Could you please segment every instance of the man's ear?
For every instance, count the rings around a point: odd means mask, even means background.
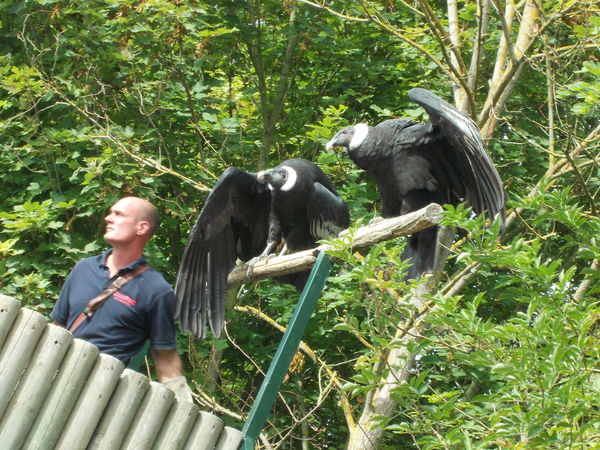
[[[149,234],[150,230],[150,223],[147,221],[139,221],[137,225],[138,225],[137,233],[138,235]]]

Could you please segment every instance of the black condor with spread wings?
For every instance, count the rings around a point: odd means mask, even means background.
[[[175,291],[178,301],[177,313],[182,329],[200,338],[205,336],[207,319],[215,337],[219,337],[223,327],[225,310],[224,297],[228,276],[234,267],[238,258],[244,261],[255,261],[270,254],[284,237],[285,244],[282,254],[313,248],[317,240],[333,237],[349,225],[348,209],[331,182],[315,163],[302,159],[289,159],[273,169],[250,174],[232,166],[225,170],[209,195],[190,233],[178,273]],[[301,289],[308,273],[302,272],[284,280]]]

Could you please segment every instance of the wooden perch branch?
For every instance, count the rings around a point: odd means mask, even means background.
[[[348,239],[353,250],[371,246],[377,243],[420,231],[431,226],[439,224],[442,216],[442,207],[437,204],[431,204],[419,210],[402,216],[386,219],[360,227],[351,235],[346,231],[342,233],[346,239]],[[310,269],[315,262],[318,254],[333,248],[327,244],[315,248],[283,256],[278,256],[256,263],[250,276],[247,273],[247,264],[240,265],[231,272],[228,279],[230,285],[276,276],[284,275]]]

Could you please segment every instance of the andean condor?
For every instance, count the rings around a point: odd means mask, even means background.
[[[238,258],[245,261],[270,254],[284,237],[285,241],[283,253],[308,249],[316,246],[316,241],[334,236],[349,226],[349,215],[347,207],[331,182],[318,166],[310,161],[302,159],[289,159],[273,169],[250,174],[232,166],[225,170],[209,195],[190,233],[178,273],[175,290],[178,301],[176,317],[180,320],[182,329],[200,338],[205,337],[207,316],[214,337],[219,337],[223,328],[225,308],[224,297],[228,276],[234,267]],[[285,280],[300,289],[306,280],[308,274],[303,272]]]
[[[387,120],[373,127],[362,123],[339,131],[326,145],[327,150],[337,146],[345,147],[349,156],[357,165],[371,174],[379,187],[381,199],[381,215],[385,218],[409,213],[434,202],[441,204],[458,204],[465,201],[477,215],[485,211],[491,221],[499,214],[502,228],[505,222],[504,190],[499,175],[484,148],[484,144],[478,129],[471,119],[434,94],[422,88],[413,88],[408,95],[409,99],[423,107],[430,115],[430,122],[422,124],[406,118]],[[411,235],[403,256],[413,263],[406,278],[418,278],[421,274],[434,269],[438,227],[432,227]]]

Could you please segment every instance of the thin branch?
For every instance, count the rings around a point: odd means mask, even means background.
[[[255,34],[246,43],[251,60],[257,77],[263,133],[261,147],[257,165],[259,169],[264,169],[267,165],[269,151],[273,143],[273,137],[277,123],[282,120],[285,103],[291,85],[297,72],[292,70],[294,63],[297,48],[301,38],[301,33],[297,25],[296,14],[296,6],[290,10],[285,55],[282,57],[277,85],[270,94],[267,86],[268,74],[265,69],[263,57],[262,27],[257,25]],[[251,10],[251,23],[260,23],[258,14]]]
[[[515,63],[517,62],[517,58],[512,44],[510,35],[512,22],[516,9],[512,2],[507,2],[506,7],[505,14],[502,13],[498,0],[491,0],[497,11],[499,16],[500,21],[503,34],[503,42],[505,46],[507,52],[510,56],[510,59]]]
[[[222,415],[228,416],[242,423],[244,420],[243,416],[222,406],[216,402],[216,400],[203,392],[197,385],[195,390],[192,395],[198,404],[205,407],[210,409]],[[272,448],[269,443],[267,436],[262,433],[260,433],[259,437],[265,448]]]
[[[592,279],[588,274],[584,279],[577,289],[573,297],[573,302],[577,303],[581,302],[585,294],[592,285]],[[597,258],[593,260],[589,271],[593,273],[598,271],[600,268],[600,259]]]
[[[569,161],[567,157],[564,157],[549,168],[541,179],[530,191],[526,197],[526,199],[531,199],[540,193],[543,186],[546,188],[550,187],[556,183],[561,176],[574,169],[569,165]],[[581,140],[575,148],[571,151],[569,155],[571,159],[575,159],[590,143],[600,138],[600,124],[585,137],[585,138]],[[506,228],[507,230],[523,211],[526,207],[520,207],[515,209],[514,209],[512,213],[508,214],[506,222]]]
[[[600,153],[593,158],[589,160],[584,161],[577,165],[577,168],[580,170],[585,168],[591,165],[595,165],[600,170]],[[551,176],[552,180],[559,178],[570,172],[574,171],[574,166],[569,166],[564,168],[559,172]]]
[[[63,93],[52,81],[48,80],[42,72],[38,70],[39,75],[45,86],[61,98],[63,102],[71,107],[83,117],[104,132],[104,134],[99,134],[98,137],[109,141],[116,145],[121,151],[129,156],[136,161],[145,166],[151,167],[158,171],[160,175],[169,174],[189,184],[196,189],[200,191],[210,191],[211,189],[202,183],[193,180],[173,170],[150,158],[143,156],[136,151],[137,147],[132,144],[132,150],[110,131],[109,127],[102,124],[94,115],[80,107]]]
[[[464,112],[468,104],[468,109],[472,111],[475,109],[474,97],[472,92],[470,92],[468,83],[466,79],[467,74],[467,70],[460,53],[460,49],[458,23],[458,16],[456,10],[456,3],[451,0],[448,1],[448,18],[450,31],[448,33],[438,18],[436,13],[432,9],[428,1],[424,0],[420,0],[420,4],[425,12],[425,19],[431,31],[438,42],[440,50],[448,66],[459,82],[453,85],[461,88],[464,95],[459,95],[457,99],[457,107]],[[451,54],[448,54],[447,49],[450,49]],[[466,96],[466,102],[463,100]]]
[[[461,80],[427,49],[404,35],[394,28],[385,23],[375,16],[365,11],[366,14],[368,14],[368,18],[362,18],[344,15],[324,5],[306,0],[296,0],[296,1],[310,5],[325,10],[331,14],[350,21],[363,22],[371,22],[378,26],[385,31],[418,50],[430,59],[435,64],[439,67],[441,71],[449,77],[455,84],[461,84]]]
[[[330,380],[331,384],[335,385],[340,396],[340,399],[346,420],[349,429],[353,429],[355,425],[354,419],[352,415],[352,409],[349,401],[343,389],[342,383],[336,372],[332,371],[324,361],[320,359],[317,355],[304,341],[300,341],[299,350],[306,354],[312,361],[320,366]],[[236,306],[234,310],[248,313],[264,321],[282,333],[285,333],[286,329],[271,318],[256,308],[249,306]]]
[[[575,174],[575,175],[579,182],[579,185],[585,197],[587,198],[590,205],[592,215],[594,216],[598,215],[596,213],[595,201],[594,197],[590,192],[588,188],[587,184],[575,162],[569,153],[567,152],[565,156]]]
[[[527,42],[523,42],[518,46],[519,54],[515,63],[509,62],[506,68],[499,77],[497,83],[493,83],[487,100],[482,111],[480,113],[477,122],[485,138],[491,136],[493,129],[493,124],[497,119],[496,114],[500,107],[512,90],[507,88],[514,85],[518,79],[518,75],[524,64],[527,59],[527,56],[540,36],[543,36],[547,29],[558,20],[571,11],[579,2],[575,2],[564,9],[555,13],[542,25],[538,28],[536,28],[536,32],[527,37]],[[522,34],[524,40],[529,30],[533,30],[533,26],[530,22]]]
[[[493,73],[490,84],[495,84],[506,66],[506,60],[507,52],[509,52],[509,46],[512,45],[510,39],[510,32],[515,15],[518,9],[523,6],[524,3],[516,4],[511,1],[507,2],[503,15],[496,3],[498,15],[502,15],[501,19],[503,30],[503,34],[498,46]],[[508,33],[504,31],[504,27],[508,32]]]
[[[477,28],[477,32],[473,48],[472,56],[468,74],[467,76],[469,88],[474,97],[477,88],[479,73],[484,47],[483,43],[487,36],[489,27],[490,11],[490,0],[482,0],[482,2],[478,2]],[[470,115],[476,118],[477,111],[473,110]]]
[[[320,9],[322,9],[335,16],[342,18],[346,20],[357,22],[368,22],[371,20],[367,18],[362,18],[354,16],[351,16],[340,13],[325,5],[309,1],[310,0],[296,0],[297,2],[304,3],[313,7]]]
[[[193,129],[200,160],[203,164],[205,161],[204,149],[202,136],[199,131],[199,120],[197,116],[196,109],[194,105],[194,101],[189,85],[184,74],[177,66],[174,70],[176,74],[179,78],[181,84],[184,89],[185,94],[188,107],[191,117],[191,121],[193,125]]]
[[[253,364],[259,374],[260,373],[263,377],[266,375],[263,369],[252,359],[250,355],[241,348],[229,334],[226,326],[224,330],[225,331],[227,339],[236,349],[238,351],[252,364]],[[277,396],[281,401],[284,406],[287,410],[291,418],[295,421],[297,420],[291,408],[283,395],[281,391],[277,392]],[[246,403],[250,400],[248,399],[241,399]]]
[[[600,43],[598,42],[591,42],[587,43],[579,43],[571,45],[567,45],[559,47],[554,48],[553,50],[557,55],[570,52],[577,50],[589,49],[598,50]],[[546,52],[542,51],[542,52],[531,55],[529,59],[544,59],[546,56]]]

